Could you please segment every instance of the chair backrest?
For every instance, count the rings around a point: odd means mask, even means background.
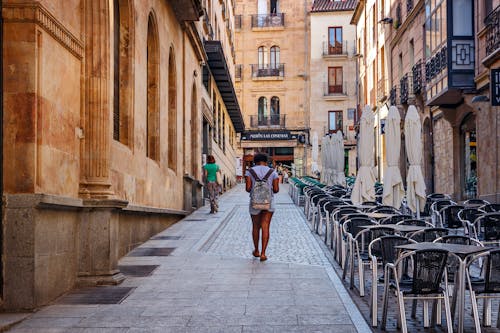
[[[359,212],[355,212],[357,213],[351,213],[342,215],[338,221],[341,225],[342,224],[347,220],[353,218],[362,218],[366,220],[371,222],[375,222],[372,218],[368,217],[365,213]]]
[[[411,240],[405,237],[396,235],[388,235],[378,238],[380,242],[380,255],[384,268],[387,263],[394,263],[398,257],[401,250],[394,247],[401,245],[407,244],[413,242]]]
[[[374,239],[379,239],[382,237],[387,236],[394,235],[394,229],[383,226],[377,225],[377,226],[363,231],[359,233],[356,237],[357,238],[363,237],[365,242],[364,243],[367,250],[371,244],[370,254],[380,258],[382,257],[381,243],[370,244]]]
[[[482,199],[472,198],[474,199],[469,199],[465,201],[464,200],[464,205],[484,205],[489,204],[491,203],[487,201]]]
[[[434,228],[427,228],[416,232],[411,235],[410,238],[418,242],[432,242],[437,239],[442,237],[448,235],[449,230],[445,228],[438,228],[432,227]]]
[[[334,220],[338,221],[345,215],[351,214],[354,213],[360,213],[355,207],[349,206],[342,206],[338,208],[333,212],[332,213]]]
[[[366,201],[362,203],[362,205],[367,206],[379,206],[379,204],[377,202],[373,201]]]
[[[413,267],[412,294],[432,294],[440,292],[440,288],[448,256],[448,251],[442,250],[422,250],[420,251],[415,251],[413,257]]]
[[[380,223],[381,224],[395,224],[402,221],[409,219],[413,219],[411,215],[393,215],[395,216],[390,216],[381,220]]]
[[[455,203],[454,201],[447,199],[441,199],[433,202],[431,206],[431,210],[435,212],[438,212],[443,208],[447,206],[454,205]]]
[[[332,196],[340,198],[340,197],[344,196],[347,192],[346,190],[342,189],[337,189],[339,190],[335,190],[330,192]]]
[[[480,209],[481,209],[488,213],[495,212],[500,212],[500,204],[486,204],[488,205],[481,206]]]
[[[433,227],[433,225],[429,223],[424,220],[418,219],[406,219],[402,221],[401,221],[395,224],[401,225],[420,226],[424,226],[422,227],[428,226]]]
[[[335,209],[344,205],[345,205],[343,201],[340,200],[330,199],[324,203],[323,206],[323,211],[324,211],[331,214]]]
[[[485,288],[484,293],[500,293],[500,249],[496,249],[489,252],[485,267]]]
[[[395,208],[391,206],[381,205],[368,209],[369,212],[378,213],[397,214],[401,214],[398,209]]]
[[[481,239],[485,241],[495,241],[500,240],[500,212],[496,212],[494,213],[488,213],[479,218],[476,222],[476,230],[482,235]]]
[[[370,225],[376,225],[376,223],[372,221],[367,220],[364,218],[358,218],[354,217],[356,218],[351,218],[346,220],[343,225],[343,227],[344,231],[351,234],[353,238],[357,238],[356,237],[360,232],[364,230],[365,229],[361,227],[363,226]]]
[[[481,245],[481,243],[476,239],[475,238],[461,235],[447,235],[436,239],[432,242],[439,243],[437,242],[450,244],[471,245]]]
[[[458,213],[463,209],[465,208],[464,206],[460,205],[452,205],[442,208],[440,212],[442,213],[443,219],[443,225],[449,228],[453,229],[462,228],[463,224],[458,217]]]
[[[483,210],[478,208],[465,208],[461,210],[460,210],[458,214],[458,218],[463,222],[468,221],[466,222],[473,223],[474,223],[477,218],[487,213]]]
[[[311,197],[311,204],[314,206],[316,206],[318,203],[320,199],[328,197],[328,195],[324,193],[319,193],[312,196]]]
[[[424,215],[430,215],[430,208],[433,202],[437,200],[447,199],[451,199],[451,197],[450,196],[446,194],[437,193],[433,193],[428,195],[427,194],[426,201],[424,208]]]

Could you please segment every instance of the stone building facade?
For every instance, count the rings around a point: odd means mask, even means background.
[[[308,72],[308,14],[312,1],[252,0],[254,1],[236,0],[237,23],[236,27],[236,60],[237,64],[236,83],[236,91],[241,104],[246,126],[241,142],[246,166],[250,165],[252,154],[256,151],[268,152],[274,164],[279,163],[292,167],[297,175],[303,175],[308,162],[307,141],[309,133]]]
[[[2,1],[3,87],[3,196],[0,303],[3,309],[33,309],[49,302],[75,286],[118,283],[123,279],[117,266],[118,259],[145,240],[180,219],[201,204],[202,180],[201,176],[202,154],[212,152],[228,162],[223,164],[228,186],[234,182],[234,164],[236,133],[245,127],[235,95],[224,91],[234,75],[232,41],[224,19],[216,27],[217,35],[211,35],[203,24],[200,16],[227,17],[228,22],[234,22],[231,1],[219,2],[208,11],[201,1],[127,0],[78,0],[56,1]],[[220,123],[217,128],[226,145],[218,152],[203,135],[204,118],[213,116],[213,105]],[[217,66],[226,67],[223,77],[203,74],[219,71]]]
[[[309,105],[310,115],[309,119],[310,133],[316,133],[320,139],[324,135],[341,131],[344,136],[346,174],[356,174],[356,142],[354,126],[357,107],[357,67],[356,28],[349,24],[357,1],[333,1],[315,0],[309,14],[310,23],[309,70]],[[307,170],[311,174],[310,163]]]

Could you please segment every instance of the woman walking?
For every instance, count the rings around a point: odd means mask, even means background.
[[[246,191],[250,193],[250,205],[249,209],[253,224],[252,235],[254,246],[253,257],[260,257],[260,261],[267,261],[266,250],[269,239],[269,231],[271,219],[275,210],[274,197],[273,193],[279,193],[279,176],[275,171],[267,166],[268,159],[267,154],[259,153],[254,156],[254,167],[248,169],[245,175],[246,181]],[[262,247],[259,253],[259,237],[262,229]],[[264,195],[255,193],[263,190]],[[260,200],[262,202],[256,202]]]
[[[207,155],[207,163],[203,167],[204,173],[204,177],[207,187],[210,203],[211,209],[210,214],[218,212],[218,202],[217,202],[219,191],[219,185],[217,182],[217,172],[221,172],[219,166],[215,163],[215,159],[213,155]]]

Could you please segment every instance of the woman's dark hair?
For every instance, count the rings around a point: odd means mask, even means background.
[[[263,153],[259,153],[255,154],[253,159],[254,163],[265,162],[267,163],[268,162],[268,158],[267,154]]]
[[[215,163],[215,159],[213,155],[207,155],[207,162],[208,164],[212,164]]]

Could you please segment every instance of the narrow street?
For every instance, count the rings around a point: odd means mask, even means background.
[[[41,309],[7,332],[13,333],[98,332],[285,332],[371,332],[363,318],[332,268],[320,244],[309,230],[302,211],[293,204],[288,195],[288,184],[283,184],[277,198],[277,211],[272,221],[267,263],[252,258],[251,225],[248,210],[248,196],[241,184],[221,196],[219,213],[210,216],[208,206],[203,207],[134,250],[121,260],[120,267],[127,278],[121,285],[77,290],[60,298],[51,305]]]

